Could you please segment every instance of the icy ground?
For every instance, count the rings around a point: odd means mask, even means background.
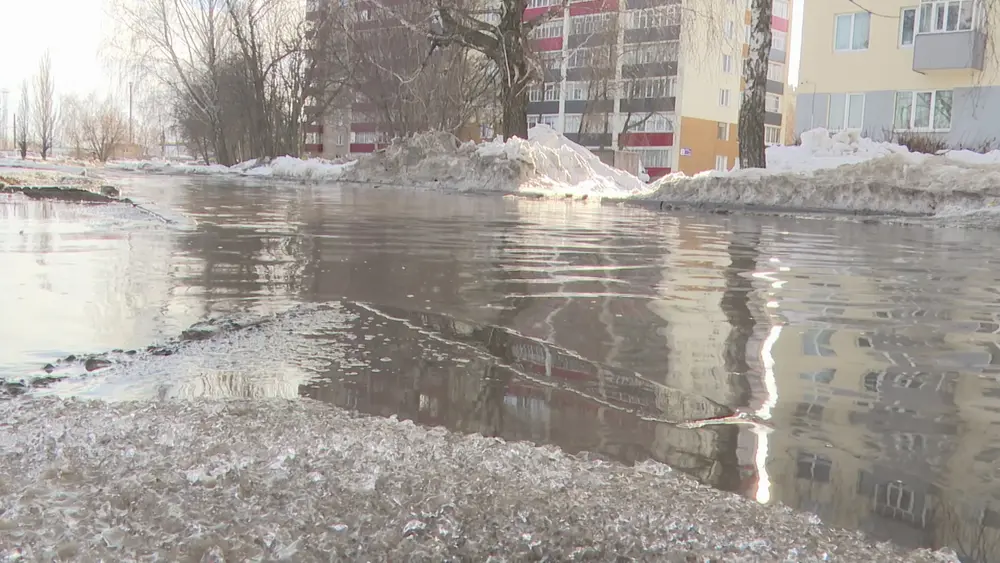
[[[100,187],[112,184],[98,175],[83,168],[63,167],[51,167],[40,169],[19,166],[13,167],[0,160],[0,184],[18,186],[68,187],[98,191]]]
[[[15,477],[0,482],[0,556],[12,561],[157,559],[195,561],[283,560],[288,561],[366,560],[370,561],[515,560],[593,560],[689,561],[710,558],[717,561],[955,561],[943,553],[897,551],[889,545],[869,546],[855,533],[828,530],[807,516],[772,508],[700,485],[661,466],[649,463],[633,468],[563,454],[556,450],[422,428],[390,419],[357,417],[317,402],[284,400],[102,403],[48,399],[0,401],[0,473]]]

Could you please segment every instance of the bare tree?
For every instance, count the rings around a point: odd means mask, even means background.
[[[27,157],[29,142],[29,129],[31,121],[30,100],[30,93],[29,86],[27,81],[23,81],[20,96],[18,111],[16,118],[18,122],[18,129],[15,133],[15,142],[23,160]]]
[[[102,100],[95,94],[91,94],[81,108],[80,127],[80,135],[94,159],[104,162],[111,158],[118,147],[128,139],[128,120],[126,115],[110,96]]]
[[[515,137],[527,138],[528,89],[533,82],[539,79],[541,71],[537,58],[533,56],[530,41],[531,32],[554,17],[561,15],[570,1],[564,0],[542,15],[525,23],[524,16],[529,0],[500,0],[498,11],[499,17],[495,23],[489,23],[477,16],[482,10],[477,6],[467,7],[459,0],[442,0],[430,20],[429,36],[433,41],[431,52],[438,46],[458,45],[481,53],[493,62],[498,70],[498,81],[500,88],[501,128],[504,139]]]
[[[70,94],[62,97],[60,104],[59,135],[72,149],[73,158],[81,159],[85,158],[83,129],[84,109],[83,101],[75,95]]]
[[[771,20],[772,16],[772,0],[753,0],[751,11],[751,29],[749,41],[749,55],[744,64],[744,78],[747,86],[742,101],[739,114],[739,159],[741,168],[766,168],[765,130],[766,86],[769,55],[772,42]]]
[[[58,115],[55,94],[55,86],[50,53],[46,52],[42,57],[39,63],[38,72],[35,78],[34,101],[33,115],[35,131],[42,159],[46,159],[53,148]]]

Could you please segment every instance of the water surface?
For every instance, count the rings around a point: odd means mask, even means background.
[[[264,315],[305,303],[341,303],[323,330],[288,329],[289,336],[225,341],[191,349],[167,365],[148,358],[59,384],[49,392],[116,399],[212,395],[305,396],[378,415],[397,415],[429,425],[560,446],[626,462],[656,458],[708,483],[768,503],[782,503],[816,513],[831,525],[855,528],[908,547],[948,545],[972,562],[1000,559],[997,421],[1000,417],[997,233],[775,218],[662,213],[589,203],[458,196],[375,189],[227,184],[218,180],[142,177],[130,180],[127,195],[182,223],[168,226],[141,213],[0,199],[0,373],[15,378],[35,375],[43,364],[66,355],[142,347],[175,336],[195,321],[237,314]],[[721,417],[720,424],[676,424]]]

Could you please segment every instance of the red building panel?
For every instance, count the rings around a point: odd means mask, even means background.
[[[314,133],[323,134],[323,124],[307,124],[305,127],[305,133]]]
[[[776,17],[772,17],[772,30],[780,31],[788,33],[789,28],[789,22],[787,19]]]
[[[304,144],[304,148],[306,152],[316,154],[322,153],[323,149],[323,144]]]
[[[375,151],[375,144],[369,143],[353,143],[349,145],[349,151],[352,153],[371,153]]]
[[[669,147],[673,145],[673,133],[646,133],[634,132],[622,135],[620,142],[623,147]]]
[[[647,168],[646,170],[651,180],[660,178],[667,175],[671,173],[671,168],[665,167],[667,168]]]
[[[576,16],[594,14],[618,10],[618,0],[589,0],[591,1],[575,3],[570,5],[570,16]]]
[[[523,21],[530,21],[548,12],[549,10],[558,7],[550,6],[545,7],[531,8],[526,9],[523,14]]]
[[[552,38],[546,38],[533,41],[534,50],[539,52],[550,51],[560,51],[563,46],[563,37],[556,37]]]
[[[370,122],[364,123],[351,123],[350,127],[350,131],[355,132],[375,132],[377,124]]]

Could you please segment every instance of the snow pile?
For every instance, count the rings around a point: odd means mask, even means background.
[[[140,161],[130,160],[108,162],[106,167],[122,170],[169,174],[214,175],[236,173],[236,171],[227,166],[216,164],[202,164],[186,162],[177,162],[165,160],[144,160]]]
[[[557,195],[624,197],[640,193],[647,186],[634,176],[605,164],[590,151],[568,140],[546,125],[538,125],[529,130],[529,140],[515,138],[505,142],[498,140],[477,145],[471,142],[461,143],[453,135],[441,132],[427,133],[396,141],[382,152],[360,160],[343,178],[351,181],[423,187],[434,187],[463,192],[488,192]]]
[[[886,142],[880,142],[861,137],[857,131],[846,131],[831,133],[825,129],[820,128],[804,132],[801,136],[801,146],[772,146],[767,149],[768,170],[776,172],[799,172],[838,167],[847,164],[857,164],[877,158],[899,154],[906,154],[910,152],[906,147]]]
[[[284,156],[259,164],[254,162],[239,164],[232,168],[239,169],[240,173],[246,176],[311,181],[333,181],[338,179],[355,164],[355,161],[339,163],[317,158],[305,160],[288,156]]]
[[[166,174],[189,175],[238,175],[259,178],[269,178],[308,181],[332,181],[338,179],[354,162],[339,163],[317,158],[305,160],[288,156],[284,156],[269,160],[264,159],[247,161],[229,167],[218,164],[209,165],[186,162],[175,162],[163,160],[119,161],[109,163],[107,167],[122,170]]]
[[[801,147],[774,147],[768,150],[768,168],[703,173],[690,177],[680,174],[669,175],[654,184],[652,193],[641,195],[641,199],[689,204],[893,214],[962,214],[993,207],[1000,201],[1000,156],[981,155],[979,159],[969,157],[964,150],[935,155],[911,153],[906,147],[862,138],[854,133],[831,134],[822,128],[804,133]]]

